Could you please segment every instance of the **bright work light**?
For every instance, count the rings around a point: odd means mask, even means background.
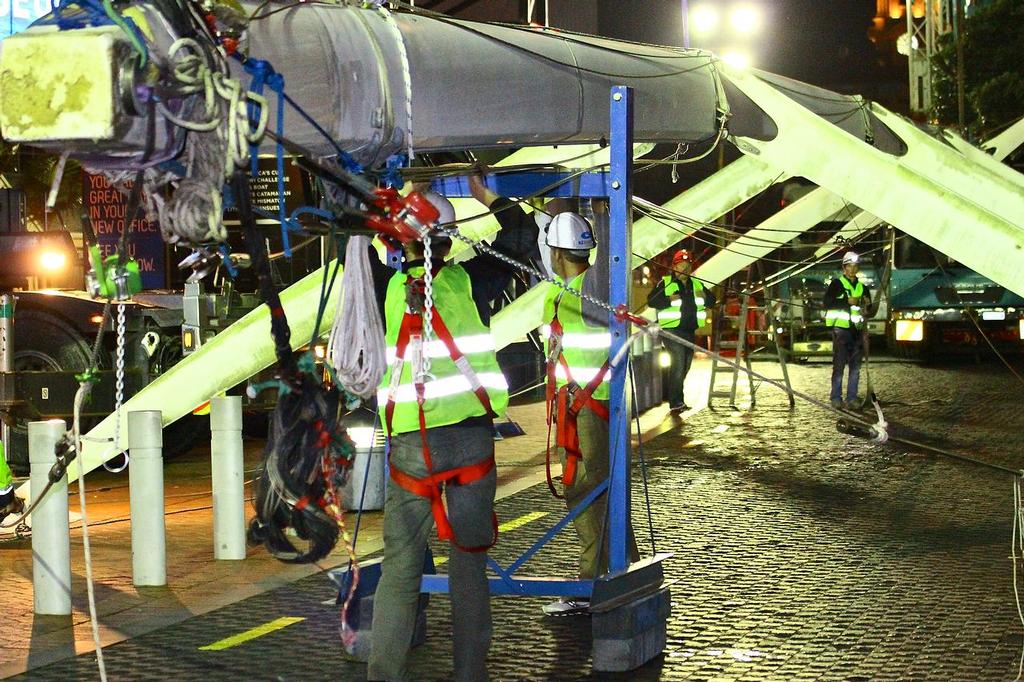
[[[737,35],[744,36],[748,36],[758,32],[762,24],[762,13],[758,7],[751,5],[738,5],[731,10],[729,19],[731,28]]]
[[[49,250],[45,250],[40,254],[39,259],[40,265],[43,271],[49,273],[54,273],[63,270],[67,262],[67,256],[63,251]]]
[[[711,34],[717,27],[719,21],[719,17],[717,9],[707,4],[702,4],[694,7],[691,12],[691,29],[694,34],[700,36],[705,36]]]
[[[746,69],[751,67],[752,60],[748,52],[737,50],[728,50],[723,53],[721,57],[724,62],[733,67],[739,69]]]

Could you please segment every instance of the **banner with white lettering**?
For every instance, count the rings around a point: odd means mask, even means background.
[[[83,173],[83,204],[104,257],[115,252],[120,239],[127,211],[128,197],[113,187],[103,176]],[[143,214],[132,222],[129,228],[128,256],[138,261],[144,289],[161,289],[166,287],[165,246],[157,222],[150,222]],[[125,183],[127,190],[131,188],[131,181]]]

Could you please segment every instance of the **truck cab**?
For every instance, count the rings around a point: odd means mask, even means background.
[[[977,349],[987,348],[990,343],[1001,351],[1018,352],[1024,349],[1024,322],[1022,318],[1024,298],[975,272],[910,235],[894,229],[891,233],[889,291],[891,325],[890,342],[898,354],[913,357],[927,357],[942,348],[943,352],[972,352]]]

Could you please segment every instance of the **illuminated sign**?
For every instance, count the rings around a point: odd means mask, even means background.
[[[83,173],[83,207],[87,214],[104,257],[117,251],[127,210],[128,198],[112,186],[103,176]],[[166,286],[165,267],[165,245],[157,223],[148,221],[144,216],[133,221],[130,227],[130,238],[127,245],[127,255],[138,262],[144,289],[159,289]],[[125,182],[126,188],[130,189],[131,183]]]
[[[52,11],[51,0],[0,0],[0,38],[6,37],[26,29],[31,23]]]

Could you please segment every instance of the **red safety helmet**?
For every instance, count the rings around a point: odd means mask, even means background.
[[[693,258],[689,251],[684,249],[680,249],[673,254],[672,261],[672,265],[675,266],[682,262],[688,262],[693,263]]]

